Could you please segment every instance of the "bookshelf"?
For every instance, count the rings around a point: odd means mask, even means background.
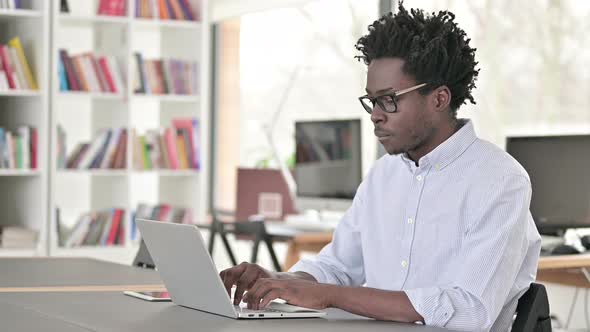
[[[16,134],[17,128],[24,125],[35,127],[37,131],[37,167],[21,169],[0,169],[0,227],[10,227],[27,228],[36,232],[36,244],[22,248],[7,248],[0,245],[0,257],[15,256],[19,257],[42,256],[47,255],[48,233],[48,168],[49,108],[49,80],[48,59],[50,43],[50,3],[43,0],[23,1],[24,9],[0,9],[0,44],[6,45],[13,37],[19,37],[25,56],[39,90],[12,90],[0,91],[0,127]]]
[[[125,208],[123,245],[108,246],[86,246],[65,248],[58,244],[57,231],[49,232],[49,252],[50,256],[90,257],[128,264],[136,253],[137,245],[131,238],[131,214],[139,203],[156,204],[165,203],[176,206],[191,208],[196,221],[204,220],[207,206],[207,169],[202,166],[207,165],[208,113],[207,95],[209,56],[208,2],[204,0],[189,0],[190,5],[201,13],[200,22],[175,21],[135,18],[135,0],[126,0],[126,16],[116,18],[97,14],[98,0],[69,0],[70,13],[60,13],[59,1],[52,1],[51,72],[51,154],[49,198],[50,229],[57,230],[56,208],[59,208],[60,220],[67,226],[72,226],[82,213],[116,207]],[[196,118],[201,126],[197,137],[201,169],[162,169],[138,170],[133,168],[132,128],[140,135],[151,129],[172,126],[172,119]],[[118,61],[125,87],[122,93],[60,91],[58,72],[59,49],[66,49],[70,55],[91,52],[96,55],[115,56]],[[63,126],[67,136],[66,145],[69,155],[77,143],[92,140],[101,128],[123,128],[127,130],[126,166],[122,169],[57,169],[57,125]],[[199,93],[150,95],[133,92],[135,52],[139,52],[147,59],[175,59],[197,62]]]

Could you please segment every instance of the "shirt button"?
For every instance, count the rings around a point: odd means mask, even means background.
[[[440,164],[436,164],[435,167],[436,170],[440,170],[441,169],[441,165]]]
[[[415,221],[411,218],[408,218],[407,222],[409,223],[407,224],[411,224]]]
[[[401,265],[401,266],[405,268],[405,266],[406,268],[408,264],[406,260],[402,260]]]
[[[417,175],[419,176],[416,176],[417,181],[421,181],[422,180],[422,176],[421,175]]]

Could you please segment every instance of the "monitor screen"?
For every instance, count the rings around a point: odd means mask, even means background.
[[[532,187],[531,212],[539,230],[546,230],[582,227],[590,227],[590,177],[587,173],[590,169],[590,135],[582,135],[578,136],[519,137],[508,138],[506,149],[526,170],[530,176]]]
[[[295,180],[297,185],[297,197],[304,197],[350,199],[354,197],[356,190],[362,179],[361,144],[361,120],[351,120],[318,121],[312,122],[296,122],[295,128],[296,136]]]

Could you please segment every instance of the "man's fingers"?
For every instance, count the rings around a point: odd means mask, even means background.
[[[264,295],[273,289],[278,287],[275,280],[269,279],[259,279],[249,291],[248,290],[247,296],[248,308],[258,310],[261,298]]]
[[[236,290],[234,293],[234,305],[239,305],[243,297],[244,292],[248,291],[253,285],[257,279],[257,275],[256,268],[251,265],[246,268],[239,278],[236,283]]]
[[[266,294],[262,296],[262,299],[259,304],[259,309],[263,309],[272,301],[276,299],[281,297],[281,295],[284,291],[284,289],[275,288],[270,290],[269,290]]]
[[[222,280],[227,292],[231,297],[231,290],[234,285],[241,276],[247,267],[247,263],[242,263],[236,266],[225,270],[220,273],[220,276]]]

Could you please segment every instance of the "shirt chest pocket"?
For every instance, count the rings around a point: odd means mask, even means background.
[[[415,239],[416,250],[421,251],[425,248],[429,249],[431,257],[441,259],[447,259],[457,255],[460,251],[466,227],[466,220],[467,212],[462,204],[445,199],[439,200],[431,200],[432,204],[418,211],[416,226]]]

